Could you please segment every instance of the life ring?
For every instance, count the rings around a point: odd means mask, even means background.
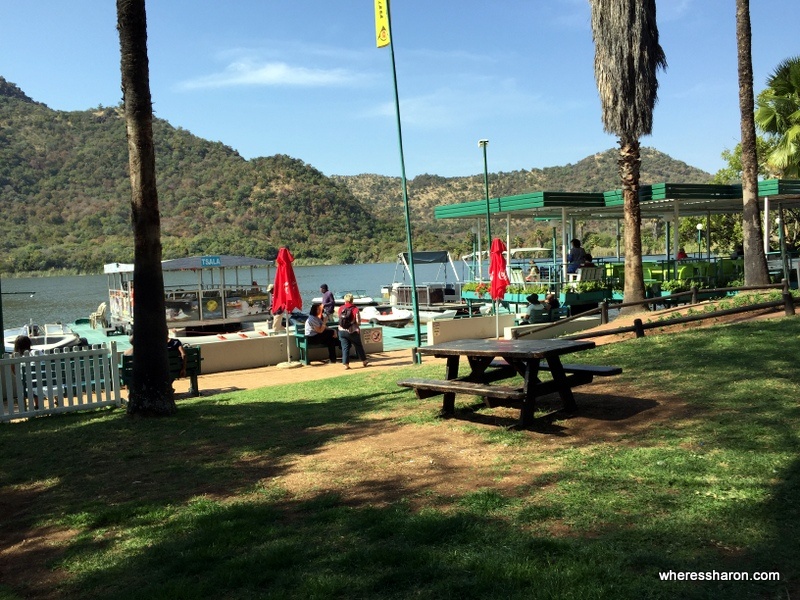
[[[218,309],[219,305],[217,301],[213,299],[212,299],[207,302],[205,307],[207,311],[212,312],[216,311]]]

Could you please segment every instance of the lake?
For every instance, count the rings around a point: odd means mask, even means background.
[[[95,311],[100,303],[109,299],[106,275],[7,278],[1,279],[3,319],[4,328],[18,327],[32,320],[39,324],[61,322],[68,323],[80,318],[86,318]],[[345,290],[363,290],[378,302],[382,301],[380,290],[382,285],[391,284],[395,277],[395,263],[319,266],[296,266],[295,272],[303,300],[303,310],[310,308],[312,298],[320,296],[319,286],[325,282],[337,296]],[[438,267],[430,265],[417,265],[415,271],[417,283],[442,280]],[[165,274],[165,284],[187,284],[196,282],[196,276],[189,272]],[[256,276],[261,286],[272,282],[262,281],[265,276],[262,269]],[[460,279],[464,280],[464,270],[456,261]],[[454,280],[451,268],[447,275],[448,282]],[[397,279],[402,281],[403,273],[397,269]],[[274,267],[270,273],[274,278]]]

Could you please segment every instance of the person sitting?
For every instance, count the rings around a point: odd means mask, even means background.
[[[733,251],[730,256],[731,259],[737,259],[742,258],[744,257],[744,253],[743,244],[738,244]]]
[[[544,302],[548,310],[556,310],[560,307],[560,303],[555,293],[548,293],[545,298]]]
[[[572,247],[567,257],[567,273],[576,273],[584,261],[585,253],[584,249],[581,246],[581,242],[577,239],[573,239],[571,243]]]
[[[584,267],[595,267],[597,266],[593,263],[593,259],[591,254],[589,253],[585,253],[583,262],[581,266]]]
[[[14,354],[20,356],[24,356],[26,352],[30,355],[38,354],[38,352],[32,350],[32,340],[26,335],[19,335],[14,339],[13,352]],[[23,383],[26,388],[26,395],[29,394],[29,398],[33,400],[33,406],[34,410],[38,410],[39,408],[38,396],[33,391],[28,389],[28,383],[24,374],[23,376]],[[12,374],[16,374],[15,365],[11,364],[11,370]],[[32,388],[34,382],[30,382]]]
[[[525,297],[529,304],[526,308],[524,317],[521,319],[520,324],[528,324],[540,321],[542,317],[547,311],[547,307],[539,301],[538,294],[533,293]]]
[[[540,272],[538,266],[531,259],[530,264],[529,274],[525,277],[525,281],[539,281],[540,277]]]
[[[684,260],[689,258],[683,247],[680,247],[677,254],[676,259],[679,260]]]
[[[168,331],[167,340],[167,350],[177,350],[180,355],[182,362],[179,378],[182,378],[186,376],[187,356],[182,343],[179,339],[171,336],[171,335],[175,335],[174,329],[173,331]]]
[[[327,317],[323,310],[323,305],[319,303],[314,303],[311,307],[309,316],[305,323],[305,327],[304,331],[308,345],[313,345],[326,346],[328,350],[328,362],[333,363],[336,361],[336,347],[338,344],[337,336],[335,331],[327,327]]]

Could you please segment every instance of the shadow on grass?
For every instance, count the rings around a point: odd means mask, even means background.
[[[582,393],[575,392],[574,396],[578,407],[575,412],[568,412],[563,407],[563,403],[557,394],[550,394],[537,400],[537,415],[532,425],[524,429],[531,432],[541,433],[553,436],[570,437],[569,428],[557,422],[577,418],[601,422],[623,422],[634,418],[658,406],[655,400],[622,395]],[[459,405],[453,417],[460,420],[492,426],[511,428],[517,428],[519,424],[519,407],[487,407],[482,401],[467,405]]]

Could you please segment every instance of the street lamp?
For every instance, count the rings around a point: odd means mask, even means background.
[[[697,231],[698,249],[698,258],[702,257],[701,256],[701,252],[702,234],[704,227],[702,222],[698,222],[696,226]]]
[[[488,181],[487,150],[486,148],[489,142],[489,139],[481,139],[478,143],[483,151],[484,173],[484,179],[485,195],[486,207],[487,229],[488,244],[487,249],[491,250],[491,246],[492,240],[491,236],[490,215],[490,205]]]

